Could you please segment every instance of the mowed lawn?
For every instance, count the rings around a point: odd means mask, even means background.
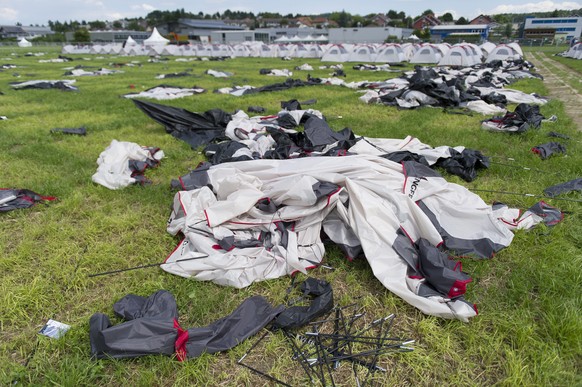
[[[182,363],[170,357],[152,356],[128,360],[90,360],[89,317],[98,311],[110,315],[114,324],[121,321],[113,317],[112,304],[129,293],[145,296],[164,288],[176,296],[182,327],[204,326],[230,313],[243,299],[261,294],[274,304],[283,302],[291,278],[264,281],[241,290],[180,278],[155,267],[98,277],[89,274],[163,261],[179,241],[165,231],[174,193],[169,180],[185,174],[205,159],[200,150],[193,150],[185,143],[174,139],[121,95],[163,84],[204,87],[207,93],[160,103],[200,112],[217,107],[229,112],[255,105],[266,107],[267,114],[277,114],[281,101],[318,99],[311,107],[324,113],[334,131],[349,127],[359,135],[398,139],[411,135],[432,146],[459,145],[480,150],[497,162],[516,167],[494,164],[470,184],[442,171],[446,179],[470,188],[540,194],[547,186],[582,177],[581,137],[557,100],[540,108],[545,117],[556,115],[558,120],[520,135],[486,132],[480,128],[481,115],[454,115],[430,108],[406,111],[379,105],[364,105],[355,90],[333,86],[314,86],[240,97],[212,93],[216,88],[238,85],[261,86],[285,80],[258,74],[261,68],[292,68],[307,62],[317,68],[309,73],[315,77],[329,76],[332,70],[319,70],[319,60],[241,58],[218,62],[177,62],[174,58],[150,64],[147,57],[69,55],[76,60],[66,63],[39,63],[40,59],[55,59],[60,52],[55,48],[37,47],[30,49],[1,47],[0,64],[15,64],[18,68],[0,71],[0,114],[9,118],[0,122],[0,188],[26,188],[41,194],[59,197],[58,201],[0,215],[0,385],[85,385],[268,385],[267,381],[235,363],[252,345],[254,338],[225,353],[206,355]],[[478,305],[479,315],[467,323],[426,316],[390,293],[375,279],[366,261],[346,262],[339,250],[328,248],[326,263],[337,270],[315,269],[309,275],[331,281],[338,304],[360,303],[369,316],[381,317],[396,313],[393,335],[415,340],[413,352],[381,356],[379,364],[389,371],[377,374],[375,380],[384,385],[580,385],[582,288],[582,202],[545,199],[565,212],[564,221],[551,229],[541,225],[530,231],[518,231],[513,243],[490,260],[463,259],[463,269],[473,277],[466,298]],[[113,139],[160,147],[167,155],[159,167],[146,173],[152,184],[113,191],[92,182],[97,158]],[[254,363],[294,385],[306,385],[300,366],[290,358],[283,338],[276,335],[254,355]],[[9,82],[67,79],[64,67],[88,66],[94,69],[138,61],[134,66],[116,67],[125,73],[95,77],[77,77],[78,93],[55,90],[11,90]],[[546,136],[551,130],[566,134],[567,156],[559,155],[542,161],[530,148],[556,139]],[[500,201],[525,210],[541,198],[481,192],[486,203]],[[36,334],[50,318],[71,325],[71,330],[58,341]],[[347,81],[387,79],[399,73],[359,72],[346,65]],[[547,92],[542,81],[529,80],[517,82],[510,87],[543,95]],[[49,133],[50,129],[86,126],[87,137]],[[208,69],[234,72],[234,77],[218,79],[203,73]],[[155,75],[190,71],[192,76],[159,80]],[[355,385],[348,371],[338,381],[338,385]],[[306,79],[308,72],[295,70],[293,78]],[[579,192],[561,196],[581,200]],[[28,52],[44,52],[45,56],[24,56]]]

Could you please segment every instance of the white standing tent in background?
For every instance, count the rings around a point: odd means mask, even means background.
[[[401,46],[397,44],[386,44],[381,46],[380,46],[374,59],[374,62],[379,63],[398,63],[403,62],[406,60],[404,52]]]
[[[496,46],[497,45],[491,42],[483,42],[479,47],[481,50],[484,58],[486,59],[491,52],[495,49]]]
[[[374,47],[370,45],[356,45],[352,50],[348,57],[348,62],[373,62],[376,52]]]
[[[32,45],[32,43],[27,40],[23,37],[18,43],[18,46],[21,47],[31,47]]]
[[[323,55],[321,61],[330,62],[343,62],[347,61],[349,54],[345,47],[341,45],[332,45]]]
[[[439,48],[439,47],[431,44],[427,44],[420,47],[413,56],[410,60],[410,63],[424,64],[428,64],[432,63],[434,64],[438,63],[441,59],[443,55]]]
[[[130,36],[129,35],[127,39],[126,39],[124,47],[130,47],[138,45],[138,43]]]
[[[165,38],[160,34],[159,33],[156,27],[154,27],[154,28],[151,35],[143,42],[146,47],[163,46],[164,46],[169,43],[169,40]]]
[[[487,63],[491,62],[495,60],[510,60],[519,59],[522,57],[513,47],[509,45],[501,44],[496,47],[488,56],[486,62]]]

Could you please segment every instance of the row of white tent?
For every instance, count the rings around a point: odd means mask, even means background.
[[[139,44],[129,37],[125,44],[113,44],[85,46],[75,46],[69,45],[63,47],[63,54],[106,54],[129,55],[153,55],[215,57],[315,58],[330,62],[351,62],[396,63],[406,62],[424,64],[433,64],[453,66],[469,66],[486,61],[516,59],[523,57],[523,53],[517,43],[497,45],[488,42],[479,46],[468,43],[463,43],[452,46],[448,44],[420,44],[412,43],[396,44],[392,43],[386,44],[305,44],[301,43],[291,44],[267,44],[260,42],[247,42],[233,45],[225,44],[202,44],[174,45],[146,42]]]
[[[575,44],[565,53],[561,56],[577,59],[582,59],[582,42],[579,42]]]

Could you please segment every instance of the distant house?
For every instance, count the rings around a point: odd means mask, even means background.
[[[312,27],[313,25],[313,23],[310,17],[298,17],[296,20],[296,22],[298,27]]]
[[[438,18],[433,14],[427,14],[429,15],[424,15],[417,19],[413,22],[413,29],[417,30],[421,30],[442,24]]]
[[[494,23],[494,20],[489,16],[481,14],[481,15],[478,16],[470,21],[469,24],[474,25],[480,25],[484,24],[489,25]]]
[[[379,13],[372,17],[370,20],[371,25],[375,26],[384,27],[388,25],[388,24],[391,20],[389,17],[382,13]]]
[[[20,26],[13,26],[3,25],[1,26],[0,27],[0,38],[6,39],[9,38],[17,38],[24,37],[28,36],[27,32]]]

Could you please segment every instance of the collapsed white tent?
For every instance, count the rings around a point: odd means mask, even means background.
[[[434,246],[445,244],[460,253],[479,250],[483,256],[490,256],[495,251],[510,244],[513,235],[487,204],[462,186],[447,182],[432,170],[415,162],[396,163],[371,154],[343,157],[301,158],[289,160],[258,160],[221,164],[200,171],[197,177],[205,185],[201,188],[176,193],[167,231],[174,235],[181,232],[185,237],[162,266],[164,270],[182,276],[238,287],[245,287],[256,281],[279,277],[297,271],[303,271],[321,263],[325,251],[320,235],[322,228],[333,241],[353,246],[360,244],[375,275],[388,289],[425,313],[441,317],[467,320],[477,312],[463,300],[438,296],[424,297],[418,294],[421,281],[407,275],[414,253],[413,244],[422,238]],[[386,143],[369,144],[362,141],[362,146],[373,152]],[[274,203],[274,210],[269,211],[256,205],[261,201],[265,204]],[[200,253],[209,255],[199,260]],[[228,247],[220,244],[230,240]]]

